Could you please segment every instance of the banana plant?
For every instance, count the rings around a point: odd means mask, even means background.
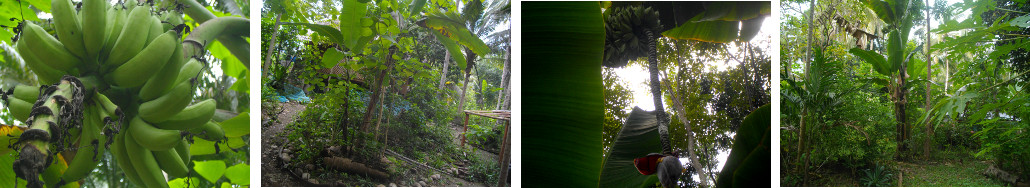
[[[661,22],[660,13],[651,7],[635,5],[624,7],[614,7],[610,13],[606,12],[601,14],[607,14],[605,25],[606,31],[604,65],[611,67],[620,67],[625,65],[627,60],[637,59],[645,55],[648,59],[648,67],[650,74],[650,84],[655,106],[659,135],[661,139],[661,153],[669,155],[673,153],[668,137],[668,130],[669,118],[664,108],[660,86],[656,43],[659,37],[658,32],[669,38],[679,40],[694,40],[721,43],[736,41],[748,41],[757,34],[763,19],[770,14],[771,5],[767,2],[709,2],[704,11],[675,28],[666,29]],[[692,150],[688,152],[692,163],[699,163],[698,158]],[[707,180],[702,178],[701,186],[708,186]],[[688,139],[693,141],[693,134],[687,134]],[[665,12],[665,14],[674,14],[674,12]],[[701,175],[707,174],[701,169]]]
[[[899,151],[905,151],[906,149],[904,142],[909,136],[909,125],[906,120],[906,112],[907,96],[909,88],[913,85],[909,80],[907,70],[910,64],[915,61],[913,55],[917,50],[911,50],[905,49],[908,40],[908,36],[913,24],[916,14],[909,14],[909,10],[910,0],[904,0],[886,1],[878,0],[862,1],[866,7],[870,9],[884,22],[888,25],[887,52],[886,57],[873,51],[865,50],[858,48],[854,48],[848,51],[861,58],[867,63],[871,64],[876,72],[889,78],[887,85],[888,91],[894,104],[897,134],[896,139]],[[902,158],[901,152],[897,152],[896,158]]]
[[[616,186],[602,183],[600,177],[602,166],[601,156],[597,151],[601,150],[600,134],[603,116],[601,67],[608,57],[606,50],[612,48],[606,45],[605,17],[601,10],[606,3],[582,2],[523,2],[524,46],[524,61],[527,67],[548,67],[544,69],[527,69],[523,74],[535,76],[531,79],[523,80],[525,101],[539,101],[524,108],[525,115],[523,132],[525,140],[523,158],[525,170],[532,173],[524,174],[524,178],[535,180],[529,185],[565,186],[572,187]],[[749,174],[755,176],[763,171],[759,170]],[[651,29],[652,37],[659,32]],[[612,152],[620,152],[613,148]],[[635,44],[642,47],[647,45]]]

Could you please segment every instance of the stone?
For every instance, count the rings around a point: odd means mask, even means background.
[[[398,186],[394,183],[390,183],[389,186],[392,187],[396,187]]]
[[[439,174],[434,174],[430,177],[434,180],[438,180],[441,179],[441,175]]]
[[[287,153],[282,153],[281,152],[280,157],[283,161],[291,161],[292,157]]]
[[[424,187],[428,187],[428,184],[424,181],[419,181],[418,183],[419,185]]]
[[[309,182],[313,184],[317,184],[315,185],[319,184],[319,181],[315,179],[308,179]]]
[[[302,175],[302,179],[310,179],[310,174],[308,173],[303,173]]]
[[[378,184],[377,187],[386,187],[386,186],[382,184]]]

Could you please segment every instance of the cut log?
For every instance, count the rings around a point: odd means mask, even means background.
[[[387,173],[371,168],[366,165],[361,163],[355,162],[348,158],[338,157],[324,157],[323,160],[324,164],[342,171],[347,173],[364,175],[368,177],[379,179],[387,179],[390,177]]]

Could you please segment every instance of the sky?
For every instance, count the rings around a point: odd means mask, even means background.
[[[613,70],[619,77],[620,81],[624,82],[633,95],[633,100],[630,105],[626,110],[632,109],[634,107],[640,107],[641,109],[650,111],[654,110],[653,98],[650,92],[650,87],[648,83],[650,79],[646,66],[638,64],[635,64]],[[771,49],[772,45],[773,35],[778,34],[778,28],[777,23],[773,16],[764,20],[759,33],[751,42],[755,44],[761,45],[766,49]],[[715,67],[718,71],[723,71],[734,65],[740,64],[740,62],[732,59],[729,61],[716,61],[705,63]],[[729,155],[729,151],[719,151],[715,158],[718,160],[717,169],[721,169]],[[688,158],[680,158],[681,165],[685,165],[690,162]],[[733,51],[737,51],[736,46],[727,46],[728,50]],[[694,181],[700,181],[698,176],[694,176]],[[670,104],[664,104],[665,108],[669,109]]]

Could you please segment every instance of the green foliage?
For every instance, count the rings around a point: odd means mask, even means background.
[[[893,175],[889,170],[885,169],[885,166],[879,165],[875,165],[874,169],[864,169],[864,175],[860,181],[862,186],[869,187],[885,187],[892,186],[891,182]]]

